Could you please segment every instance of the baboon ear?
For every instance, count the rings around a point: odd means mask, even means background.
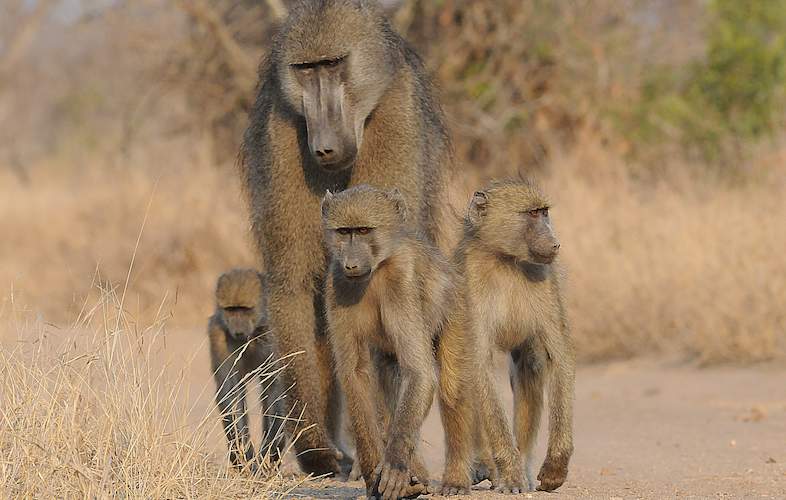
[[[398,188],[394,188],[389,191],[388,195],[390,199],[394,202],[396,209],[404,222],[408,219],[408,211],[405,199],[403,195]]]
[[[474,225],[478,225],[486,213],[488,204],[488,194],[482,191],[478,191],[474,193],[469,205],[468,214],[469,221]]]
[[[330,190],[326,190],[326,192],[321,202],[321,213],[322,217],[326,217],[328,212],[329,206],[334,196]]]

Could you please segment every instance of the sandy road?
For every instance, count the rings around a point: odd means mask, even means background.
[[[556,493],[532,492],[519,498],[653,498],[786,498],[786,367],[698,369],[659,362],[637,361],[580,368],[577,376],[575,428],[575,452],[568,480]],[[442,467],[443,439],[438,415],[433,409],[422,432],[424,453],[434,478],[438,478]],[[353,498],[364,495],[362,484],[324,481],[296,490],[295,496],[309,498]],[[481,483],[473,493],[472,498],[506,498],[488,491],[487,483]],[[539,457],[544,455],[545,435],[542,430],[539,442]],[[504,394],[509,405],[510,395],[506,387]]]

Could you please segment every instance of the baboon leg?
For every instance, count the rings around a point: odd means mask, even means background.
[[[530,339],[517,349],[511,352],[512,358],[510,380],[514,403],[514,425],[518,449],[524,459],[524,470],[529,490],[533,490],[535,486],[532,474],[533,449],[537,436],[543,404],[545,372],[545,352],[540,344],[534,339]]]
[[[274,335],[278,354],[283,356],[293,353],[300,353],[288,359],[288,366],[282,373],[282,382],[289,391],[285,401],[285,413],[291,416],[286,425],[288,432],[293,438],[298,461],[303,471],[319,475],[340,473],[335,452],[325,429],[325,396],[321,391],[323,374],[321,369],[314,369],[318,364],[316,341],[316,322],[313,293],[310,287],[301,289],[287,289],[281,286],[271,286],[268,306],[270,328]],[[270,283],[278,281],[271,278]]]
[[[442,480],[441,495],[469,494],[471,483],[472,440],[473,438],[472,425],[474,417],[470,376],[476,371],[474,366],[469,360],[473,359],[469,352],[466,339],[458,323],[451,321],[443,333],[437,353],[437,358],[439,369],[439,393],[441,417],[445,433],[446,451],[446,462]]]
[[[245,400],[245,387],[235,367],[228,360],[225,365],[221,366],[215,375],[217,384],[216,402],[222,417],[222,423],[228,443],[230,461],[236,468],[243,468],[246,464],[253,463],[254,455],[253,445],[250,440]]]
[[[338,381],[333,368],[333,357],[326,334],[320,334],[316,341],[319,370],[321,374],[322,390],[325,397],[325,426],[329,437],[338,452],[337,457],[342,477],[348,477],[353,466],[353,459],[341,442],[342,414],[342,404]]]
[[[486,343],[491,337],[491,332],[481,332],[478,337],[478,348],[483,355],[478,372],[478,399],[476,407],[477,416],[485,427],[489,442],[493,451],[498,474],[497,490],[503,493],[520,493],[523,488],[522,483],[522,471],[520,454],[513,444],[513,437],[506,418],[504,409],[494,386],[491,370],[492,362],[492,355],[490,347]]]
[[[556,328],[544,336],[544,343],[549,359],[549,436],[546,458],[538,475],[539,484],[538,490],[553,491],[563,484],[567,476],[569,461],[573,452],[573,438],[572,434],[573,420],[573,405],[575,374],[575,361],[572,344],[563,325],[561,330]]]

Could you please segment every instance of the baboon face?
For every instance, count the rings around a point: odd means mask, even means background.
[[[350,280],[361,280],[368,279],[381,263],[387,259],[395,249],[398,238],[402,231],[406,216],[403,198],[397,190],[384,191],[365,185],[360,185],[336,194],[327,192],[322,202],[323,221],[326,243],[331,256],[334,269]]]
[[[251,338],[252,334],[262,315],[261,293],[263,292],[261,278],[258,272],[252,269],[235,269],[222,275],[218,281],[216,291],[217,308],[230,335],[239,340],[245,340]]]
[[[538,264],[549,264],[556,258],[560,245],[553,230],[549,216],[549,206],[545,198],[533,184],[525,181],[495,183],[488,190],[475,192],[471,201],[468,212],[469,223],[477,232],[479,239],[495,251],[526,261]]]
[[[309,150],[315,161],[325,170],[336,171],[351,167],[362,144],[365,124],[392,78],[393,66],[376,26],[380,21],[373,13],[373,8],[360,2],[338,1],[334,2],[312,2],[296,9],[279,42],[278,59],[278,71],[284,96],[295,111],[305,118]]]

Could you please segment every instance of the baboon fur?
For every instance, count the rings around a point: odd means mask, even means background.
[[[268,317],[279,355],[298,352],[283,375],[285,385],[291,388],[287,411],[304,417],[300,427],[310,426],[294,444],[303,471],[320,474],[339,472],[337,460],[338,395],[325,334],[322,291],[327,263],[320,221],[320,199],[327,189],[337,191],[366,182],[382,188],[397,186],[411,211],[411,225],[431,240],[435,240],[443,169],[451,158],[442,113],[419,57],[394,30],[375,3],[367,0],[316,0],[297,4],[275,38],[271,52],[260,68],[260,83],[240,153],[241,174],[249,202],[252,233],[261,256],[269,287]],[[296,432],[296,424],[291,423],[288,432]]]
[[[264,309],[264,284],[261,276],[255,269],[233,269],[219,276],[215,290],[216,310],[209,320],[208,327],[212,367],[216,384],[216,402],[221,412],[222,421],[229,448],[229,457],[232,464],[237,468],[249,467],[252,471],[267,457],[272,464],[279,460],[283,442],[282,426],[284,419],[281,385],[276,376],[260,372],[259,367],[272,361],[272,347]],[[260,394],[260,404],[263,414],[259,462],[255,457],[249,434],[245,396],[247,383],[258,379]]]
[[[471,433],[473,406],[461,398],[468,393],[459,386],[460,380],[468,384],[473,370],[471,363],[464,363],[470,346],[455,342],[462,333],[452,313],[456,305],[455,273],[452,266],[436,247],[414,231],[408,222],[406,204],[398,190],[387,191],[361,185],[336,194],[327,194],[323,202],[323,221],[331,259],[325,286],[327,317],[338,376],[344,389],[362,474],[370,497],[395,498],[409,495],[425,478],[416,474],[413,465],[421,426],[431,406],[436,386],[435,369],[440,365],[440,398],[444,418],[447,409],[448,432]],[[469,487],[469,445],[463,451],[464,457],[451,456],[457,450],[450,445],[445,478],[460,477],[462,486]]]
[[[484,466],[498,469],[490,474],[497,490],[515,493],[535,487],[531,472],[534,445],[539,425],[545,384],[549,381],[549,435],[547,455],[538,475],[538,489],[552,491],[564,483],[573,449],[572,426],[575,369],[575,357],[560,289],[561,271],[556,257],[559,245],[548,217],[548,202],[536,186],[528,181],[500,181],[473,195],[465,222],[464,235],[455,255],[462,275],[469,328],[474,329],[480,368],[478,383],[476,442],[487,448],[478,451]],[[492,349],[510,353],[510,381],[514,398],[514,420],[516,448],[497,393],[493,388]],[[494,464],[481,458],[494,456]],[[525,469],[522,475],[522,455]]]

